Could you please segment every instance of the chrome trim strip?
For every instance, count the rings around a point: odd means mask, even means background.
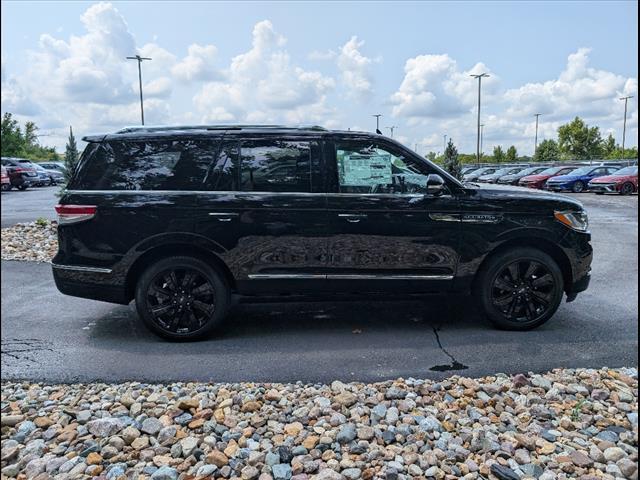
[[[209,212],[208,214],[209,216],[220,217],[236,217],[240,214],[232,212],[227,213],[219,212]]]
[[[451,280],[455,277],[452,275],[395,275],[373,274],[329,274],[325,275],[309,274],[249,274],[248,279],[324,279],[335,280],[364,279],[387,280]]]
[[[99,273],[110,274],[112,271],[112,269],[95,267],[78,266],[72,265],[52,264],[52,267],[56,269],[65,270],[84,272]]]
[[[310,274],[249,274],[248,277],[250,279],[326,279],[326,275]]]
[[[431,198],[431,196],[424,194],[400,194],[378,193],[337,193],[333,192],[329,193],[317,192],[263,192],[241,191],[221,191],[179,190],[65,190],[65,193],[95,195],[101,195],[120,194],[131,195],[142,194],[146,195],[151,194],[165,195],[169,194],[178,195],[190,195],[194,194],[201,195],[247,195],[270,196],[310,196],[333,197],[359,197],[363,196],[372,197],[386,197],[395,198],[399,197],[406,198]],[[451,195],[441,195],[440,198]]]

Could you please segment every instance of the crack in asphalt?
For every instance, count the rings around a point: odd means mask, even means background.
[[[446,364],[442,365],[437,365],[430,368],[431,371],[439,371],[437,372],[456,370],[465,370],[469,368],[469,367],[456,360],[454,356],[452,355],[443,347],[439,334],[441,327],[431,327],[434,333],[439,347],[445,355],[449,357],[452,363],[449,365]]]
[[[39,363],[34,359],[27,354],[45,351],[55,352],[54,350],[48,346],[51,343],[38,339],[10,339],[1,341],[0,350],[1,355],[20,361],[25,361],[33,363]]]

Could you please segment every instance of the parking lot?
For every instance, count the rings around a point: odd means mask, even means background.
[[[5,378],[45,379],[50,382],[143,380],[147,382],[178,380],[230,381],[330,381],[335,379],[369,381],[398,377],[437,378],[457,373],[476,376],[499,372],[542,371],[558,367],[616,367],[637,363],[638,196],[576,195],[584,203],[590,215],[595,254],[591,287],[571,304],[563,304],[554,318],[541,328],[525,333],[498,331],[479,318],[467,299],[430,298],[426,301],[361,301],[355,302],[242,304],[235,307],[221,334],[197,343],[169,343],[159,340],[141,325],[133,308],[63,296],[56,290],[48,264],[2,261],[2,367]],[[2,193],[2,226],[43,217],[52,219],[57,187]]]

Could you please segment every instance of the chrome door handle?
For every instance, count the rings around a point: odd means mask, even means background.
[[[213,212],[209,212],[209,216],[215,217],[218,221],[223,222],[228,222],[232,220],[233,218],[238,216],[238,213],[233,213]]]
[[[367,214],[338,214],[339,219],[340,218],[344,218],[347,222],[352,223],[357,223],[361,221],[363,219],[367,218]]]

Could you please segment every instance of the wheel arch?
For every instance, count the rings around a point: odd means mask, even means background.
[[[157,261],[172,256],[189,256],[201,259],[209,264],[222,274],[229,287],[233,292],[236,288],[236,284],[235,279],[227,266],[219,256],[209,250],[193,244],[181,243],[168,243],[149,249],[137,258],[128,270],[125,281],[125,293],[128,300],[132,300],[135,296],[135,290],[137,281],[146,268]]]
[[[569,286],[573,284],[573,273],[570,260],[561,247],[549,240],[542,237],[518,237],[507,240],[497,246],[487,254],[478,267],[473,283],[473,291],[476,291],[479,279],[489,263],[491,259],[497,255],[512,249],[526,247],[539,250],[551,256],[558,265],[562,273],[565,290]]]

